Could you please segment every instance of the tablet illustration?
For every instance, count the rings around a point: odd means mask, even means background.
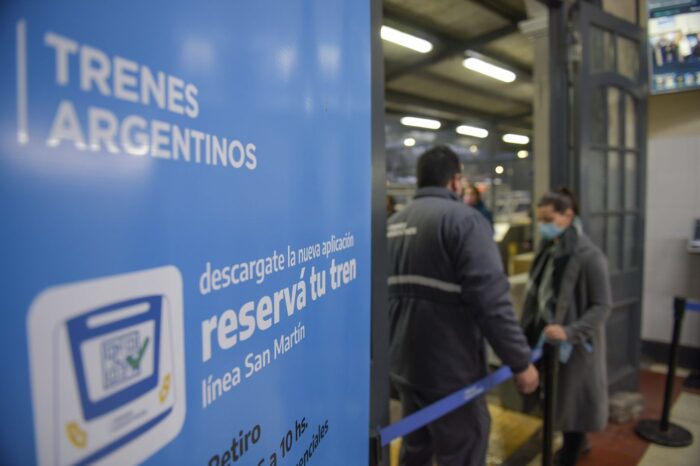
[[[43,466],[87,464],[123,465],[138,464],[169,443],[180,431],[185,415],[184,354],[182,281],[180,273],[174,266],[165,267],[54,287],[40,293],[31,306],[28,323],[34,413],[38,462]]]

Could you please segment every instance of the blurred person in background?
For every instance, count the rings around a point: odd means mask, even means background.
[[[387,193],[387,218],[394,214],[397,211],[396,206],[396,201],[394,197],[395,196],[389,195]]]
[[[676,36],[676,41],[678,49],[678,61],[683,62],[687,59],[692,57],[692,49],[689,41],[685,34],[679,31]]]
[[[692,47],[691,51],[694,58],[700,58],[700,34],[696,34],[695,37],[695,43]]]
[[[493,229],[493,216],[492,212],[488,209],[482,199],[481,194],[478,188],[474,184],[470,184],[466,190],[464,198],[465,203],[480,212],[488,221]]]
[[[463,177],[457,155],[448,146],[437,146],[422,154],[417,163],[417,189],[414,200],[388,220],[390,352],[390,376],[400,395],[405,417],[488,375],[485,341],[489,342],[502,361],[513,370],[518,388],[524,393],[532,393],[539,385],[539,376],[531,361],[531,352],[515,317],[509,295],[509,284],[490,228],[483,216],[463,203]],[[404,466],[432,466],[434,461],[440,466],[481,466],[485,464],[490,422],[485,396],[480,397],[404,437],[399,462]]]
[[[608,395],[607,388],[605,323],[611,308],[611,294],[607,258],[582,231],[577,216],[578,208],[575,196],[564,187],[543,196],[536,207],[542,241],[532,266],[521,322],[529,343],[533,347],[541,345],[544,339],[560,342],[560,365],[558,373],[555,413],[555,428],[564,432],[564,447],[556,453],[555,464],[568,466],[576,464],[581,454],[589,449],[585,433],[604,430],[608,417]]]

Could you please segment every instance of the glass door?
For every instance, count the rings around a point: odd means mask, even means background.
[[[645,31],[637,25],[608,14],[596,6],[582,2],[577,21],[582,53],[574,89],[574,149],[573,180],[580,197],[584,228],[592,239],[607,254],[611,276],[614,306],[607,325],[609,382],[611,391],[637,388],[640,347],[640,326],[643,266],[646,141],[647,60]]]

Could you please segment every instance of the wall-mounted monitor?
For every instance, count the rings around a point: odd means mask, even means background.
[[[696,219],[694,223],[693,234],[692,234],[688,244],[688,248],[689,252],[694,253],[700,253],[700,219]]]
[[[648,0],[649,17],[648,28],[650,47],[651,92],[655,94],[688,90],[700,89],[700,0]]]

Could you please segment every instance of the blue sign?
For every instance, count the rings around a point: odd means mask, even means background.
[[[369,433],[370,267],[370,2],[331,0],[231,2],[128,2],[4,2],[0,10],[0,215],[0,275],[2,282],[0,353],[3,374],[0,394],[0,464],[76,465],[81,464],[126,465],[355,465],[367,462]]]

